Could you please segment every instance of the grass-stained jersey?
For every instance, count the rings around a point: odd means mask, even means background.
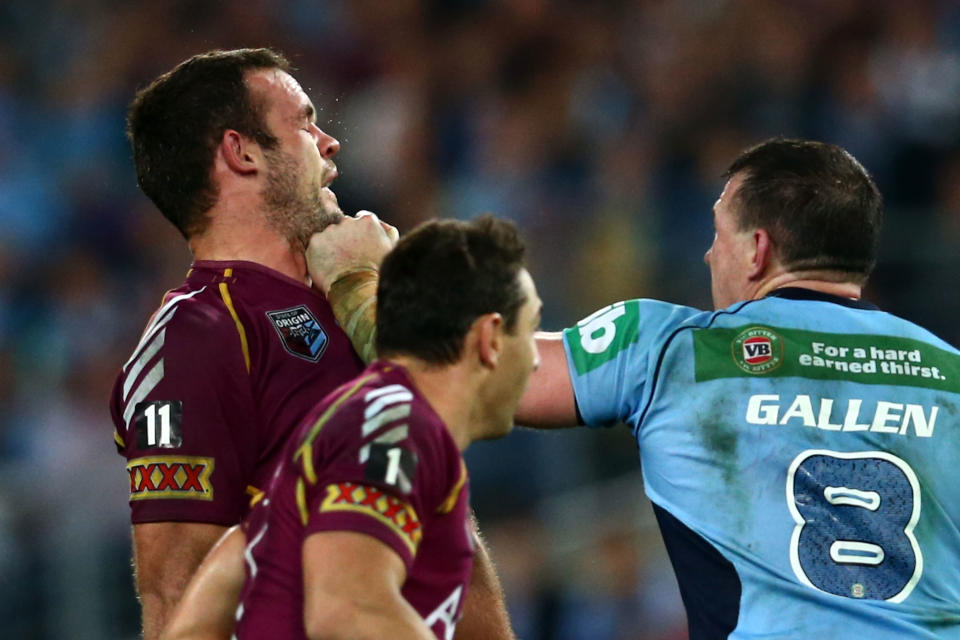
[[[564,338],[578,407],[586,424],[606,426],[621,421],[632,427],[639,446],[646,493],[652,499],[688,612],[691,638],[868,638],[872,640],[960,638],[960,488],[955,471],[960,460],[960,352],[920,327],[861,302],[800,289],[781,289],[767,297],[711,313],[650,300],[632,300],[603,309],[565,332]]]

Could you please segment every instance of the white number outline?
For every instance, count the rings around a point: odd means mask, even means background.
[[[900,592],[884,601],[894,603],[900,603],[910,595],[921,577],[923,569],[923,556],[913,531],[919,519],[921,508],[921,494],[918,479],[910,466],[902,459],[889,453],[881,451],[851,452],[840,452],[822,449],[804,451],[795,458],[788,468],[786,487],[787,504],[795,523],[790,543],[790,559],[792,568],[797,578],[804,584],[823,593],[827,593],[815,586],[804,573],[799,560],[799,537],[806,523],[796,506],[794,496],[794,478],[798,468],[806,459],[815,455],[821,455],[848,460],[853,459],[875,458],[885,460],[894,464],[905,474],[912,488],[914,501],[911,517],[904,529],[904,533],[909,541],[916,559],[914,572]]]
[[[396,486],[400,470],[400,464],[403,452],[402,448],[396,447],[387,450],[386,454],[388,459],[388,463],[384,481],[388,484]]]
[[[161,403],[159,410],[156,403],[151,403],[144,412],[147,423],[147,446],[153,447],[157,446],[165,448],[170,448],[172,443],[171,438],[171,406],[169,402]],[[156,423],[159,416],[160,426],[160,436],[158,441],[157,437]]]
[[[597,355],[605,353],[616,337],[617,329],[616,320],[625,315],[627,310],[624,302],[618,302],[594,313],[578,323],[578,327],[581,346],[585,352],[591,355]],[[599,332],[600,336],[594,336]]]

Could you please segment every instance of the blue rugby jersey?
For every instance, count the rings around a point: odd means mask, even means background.
[[[691,638],[747,638],[853,637],[879,640],[909,638],[960,638],[960,484],[955,475],[960,456],[960,352],[918,326],[864,303],[799,289],[782,289],[767,297],[712,313],[651,300],[630,300],[604,308],[563,333],[578,409],[588,426],[630,425],[638,442],[646,493],[652,500],[687,608]]]

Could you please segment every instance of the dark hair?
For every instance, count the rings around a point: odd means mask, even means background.
[[[763,228],[769,232],[780,262],[790,271],[814,270],[840,272],[864,283],[875,265],[882,219],[882,197],[870,175],[854,157],[838,146],[821,142],[778,138],[766,141],[742,153],[730,166],[724,176],[729,178],[740,173],[745,177],[735,196],[739,230]]]
[[[144,192],[185,237],[203,231],[207,223],[205,214],[215,203],[218,194],[210,176],[216,147],[227,129],[233,129],[254,140],[266,149],[275,147],[277,140],[268,132],[260,104],[251,96],[245,81],[245,73],[250,70],[274,68],[288,72],[290,64],[283,56],[269,49],[240,49],[229,51],[217,50],[191,57],[138,91],[128,110],[127,135],[131,142],[138,183]]]
[[[483,215],[471,221],[437,220],[426,222],[404,237],[386,257],[380,271],[377,307],[377,350],[381,358],[404,353],[434,364],[449,364],[459,360],[466,335],[477,317],[497,311],[503,316],[506,330],[512,334],[516,327],[518,312],[526,300],[517,275],[523,267],[525,247],[513,223]]]

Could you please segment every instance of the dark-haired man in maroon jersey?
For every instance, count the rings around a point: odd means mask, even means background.
[[[282,56],[268,49],[244,49],[195,55],[138,92],[127,117],[139,185],[187,241],[195,259],[183,285],[167,294],[118,377],[111,400],[116,445],[127,459],[137,588],[142,603],[144,640],[155,640],[199,562],[224,531],[247,514],[249,501],[265,488],[280,455],[295,426],[322,397],[361,371],[364,365],[335,321],[325,297],[311,287],[303,254],[312,234],[331,224],[367,229],[389,248],[397,232],[371,215],[344,218],[328,185],[338,175],[333,161],[340,143],[317,127],[315,109]],[[483,578],[496,582],[490,571]]]
[[[539,362],[534,337],[541,306],[530,276],[523,267],[523,247],[512,225],[486,216],[473,222],[439,221],[428,223],[401,240],[382,265],[378,292],[377,349],[382,359],[325,399],[312,411],[287,447],[268,492],[244,522],[246,578],[236,613],[236,638],[384,639],[407,640],[452,639],[470,578],[474,547],[468,504],[468,482],[461,452],[473,440],[502,436],[512,428],[512,416],[527,381]],[[227,540],[206,559],[167,633],[170,639],[229,637],[229,625],[211,618],[211,609],[226,611],[219,573],[240,573],[240,542]]]

